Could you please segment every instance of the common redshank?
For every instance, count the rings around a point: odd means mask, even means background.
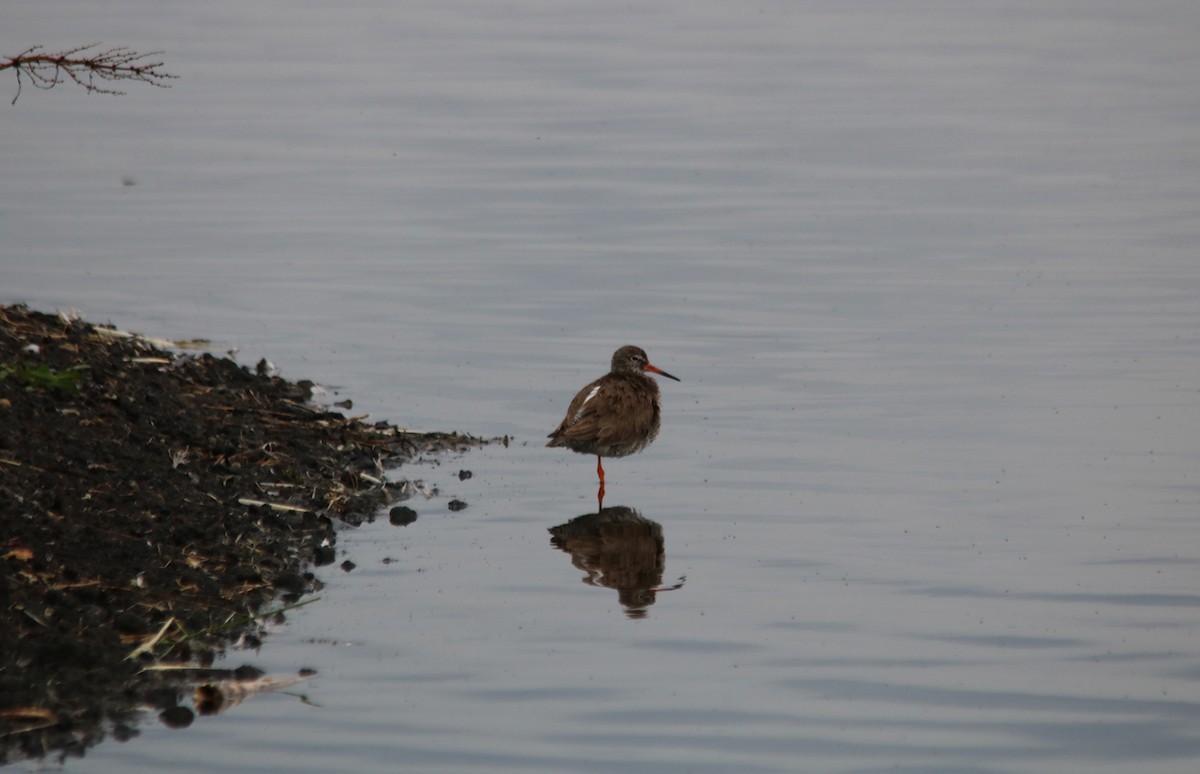
[[[681,380],[649,363],[646,353],[639,347],[627,345],[617,350],[612,357],[610,372],[587,385],[574,397],[561,424],[549,436],[548,447],[566,447],[579,453],[596,455],[601,492],[604,486],[603,457],[623,457],[640,451],[654,440],[660,429],[659,388],[657,382],[645,374],[649,372],[677,381]]]

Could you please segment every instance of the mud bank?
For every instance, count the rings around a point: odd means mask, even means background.
[[[267,618],[321,586],[309,568],[334,561],[335,522],[357,525],[406,495],[410,482],[384,470],[481,445],[489,441],[455,433],[408,432],[384,422],[372,423],[310,404],[312,383],[292,381],[209,354],[190,355],[102,326],[16,306],[0,308],[0,765],[31,757],[77,755],[109,733],[121,739],[136,734],[136,722],[149,709],[170,724],[185,724],[202,706],[197,682],[210,692],[215,681],[196,677],[225,651],[236,666],[235,648],[258,645]],[[261,675],[247,665],[218,673],[250,687]],[[192,671],[159,669],[164,665],[188,665]]]

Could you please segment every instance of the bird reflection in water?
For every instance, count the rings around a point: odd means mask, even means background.
[[[681,577],[674,586],[661,587],[665,561],[664,539],[661,525],[644,517],[634,509],[622,506],[613,506],[594,513],[579,516],[566,523],[549,529],[552,545],[571,555],[573,565],[585,573],[583,580],[585,584],[615,589],[628,618],[644,618],[647,614],[647,608],[655,603],[657,592],[682,588],[685,578]]]

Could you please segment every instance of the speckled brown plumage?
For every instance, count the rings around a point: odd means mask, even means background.
[[[548,447],[565,447],[580,453],[595,454],[598,458],[597,471],[602,485],[604,481],[601,457],[623,457],[640,451],[656,438],[660,425],[659,389],[656,381],[645,374],[651,372],[678,381],[675,377],[650,364],[645,352],[637,346],[627,345],[617,350],[612,357],[610,372],[584,387],[573,399],[562,422],[549,436]]]

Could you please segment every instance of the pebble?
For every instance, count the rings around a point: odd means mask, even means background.
[[[183,706],[175,706],[160,713],[159,718],[163,724],[170,728],[185,728],[191,725],[195,716],[191,709]]]
[[[418,517],[417,511],[405,506],[398,506],[391,509],[389,513],[389,520],[392,525],[399,526],[405,526],[416,521]]]
[[[324,566],[333,563],[336,557],[334,546],[319,546],[314,549],[314,564],[318,566]]]

